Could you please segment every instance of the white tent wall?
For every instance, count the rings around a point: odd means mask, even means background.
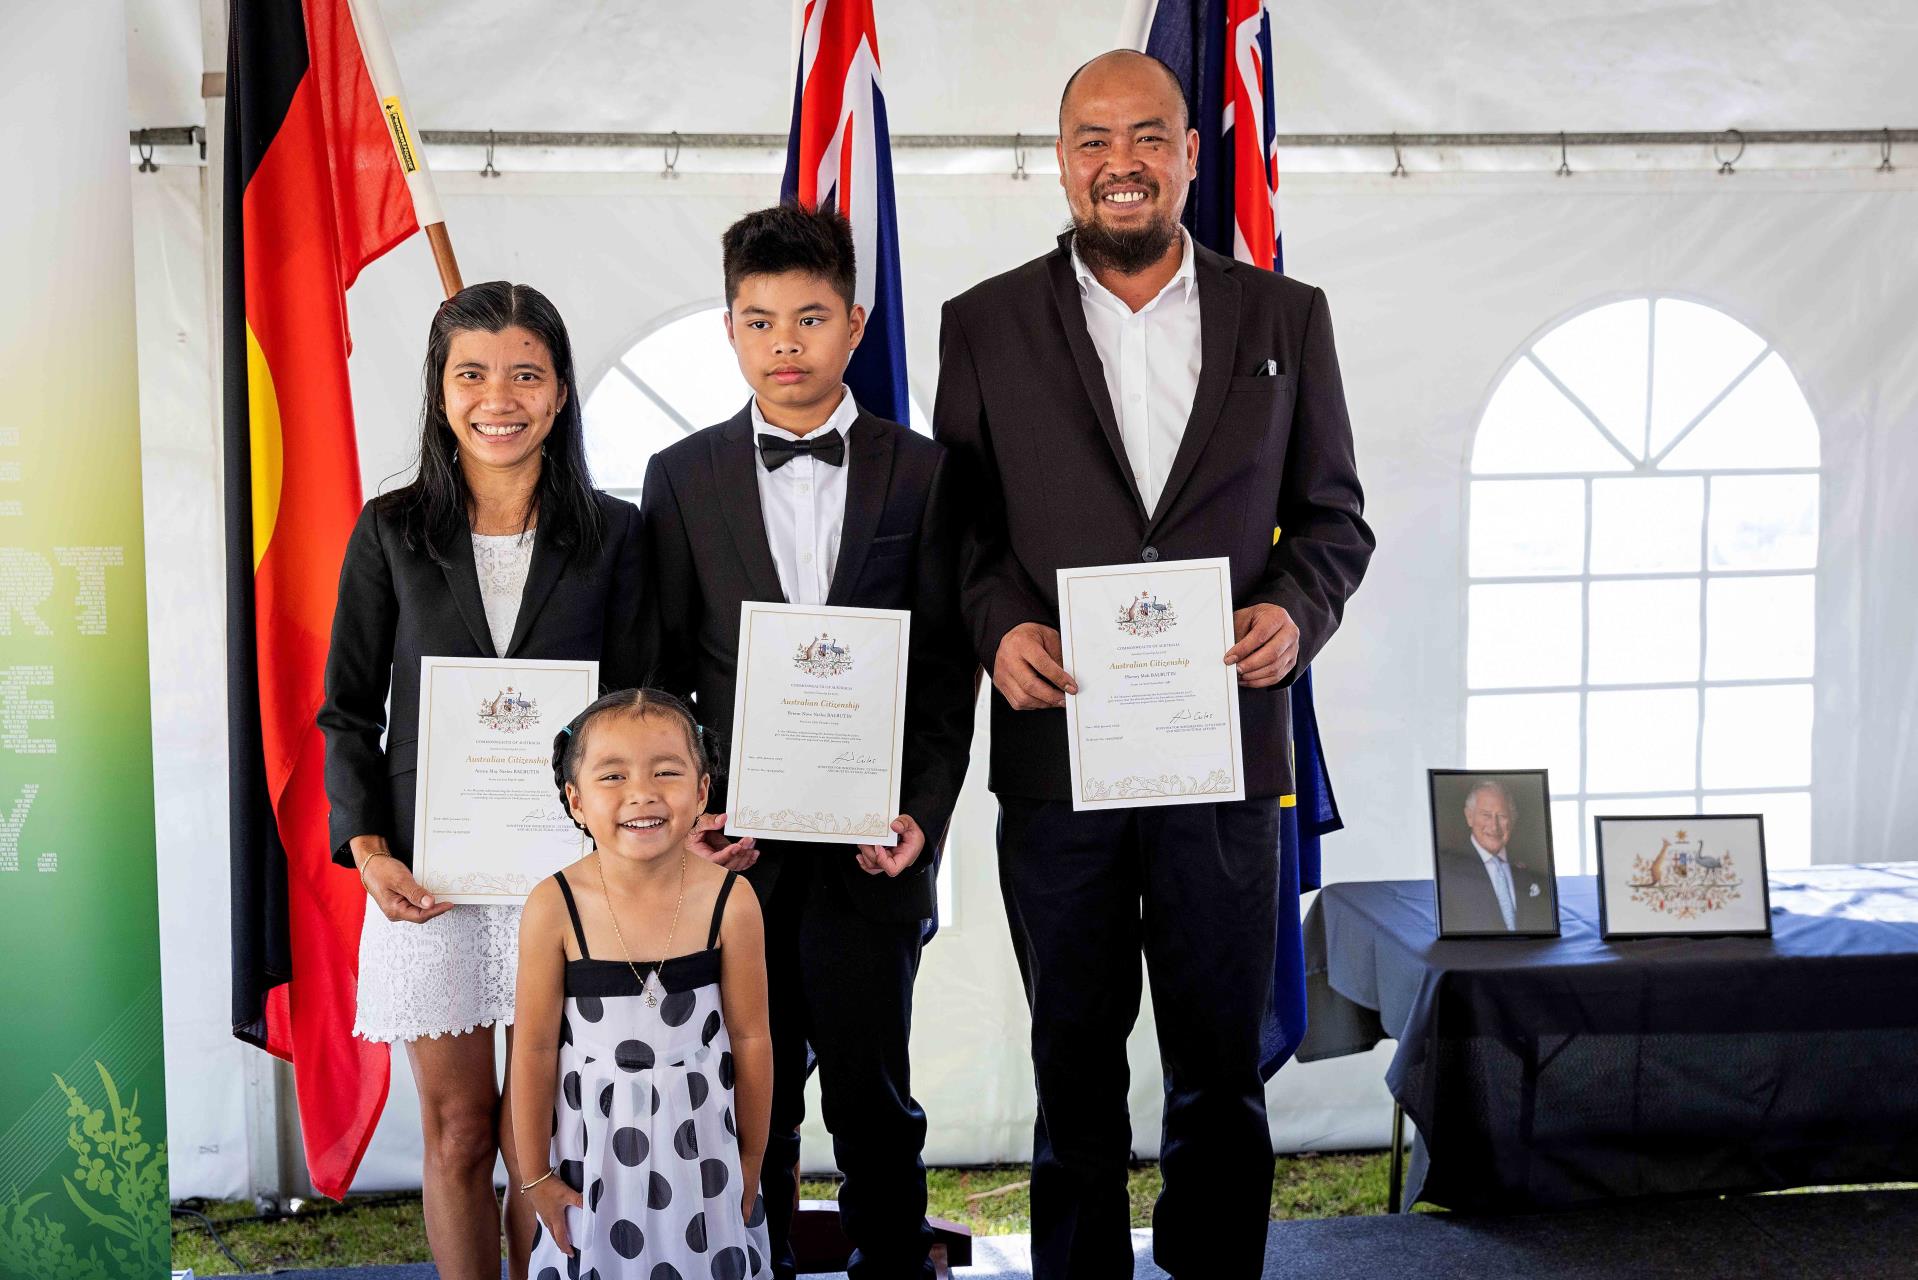
[[[1322,727],[1347,830],[1326,842],[1327,879],[1417,877],[1429,870],[1423,770],[1463,756],[1464,466],[1479,411],[1503,366],[1539,329],[1593,300],[1654,289],[1714,303],[1776,344],[1802,385],[1823,433],[1823,486],[1814,757],[1815,861],[1908,857],[1899,835],[1918,824],[1911,717],[1918,670],[1909,582],[1918,576],[1918,346],[1910,342],[1918,284],[1918,184],[1905,172],[1710,175],[1299,177],[1284,187],[1289,269],[1329,292],[1379,555],[1318,670]],[[247,1183],[249,1054],[227,1038],[224,756],[220,661],[219,482],[199,175],[181,167],[135,181],[146,478],[171,1119],[175,1195],[230,1194]],[[492,181],[448,172],[441,183],[466,278],[526,280],[549,292],[569,321],[586,387],[657,317],[718,296],[717,236],[731,217],[774,196],[767,176],[514,174]],[[914,1086],[930,1117],[929,1160],[946,1164],[1024,1158],[1033,1109],[1025,1018],[995,882],[992,804],[975,769],[953,835],[955,919],[927,951],[918,987]],[[899,187],[911,376],[922,405],[934,398],[939,303],[984,276],[1046,250],[1063,214],[1058,188],[1043,173],[1034,178],[901,176]],[[416,438],[422,337],[439,293],[425,245],[410,242],[369,269],[352,293],[353,379],[367,493],[405,472]],[[1269,1089],[1274,1143],[1284,1150],[1383,1144],[1389,1116],[1382,1049],[1369,1058],[1287,1067]],[[396,1058],[392,1100],[359,1182],[363,1189],[417,1185],[418,1135],[408,1068]],[[1160,1093],[1148,1012],[1132,1036],[1134,1148],[1156,1152]],[[831,1144],[814,1118],[807,1133],[807,1165],[828,1167]]]

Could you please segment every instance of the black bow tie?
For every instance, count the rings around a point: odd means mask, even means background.
[[[843,464],[845,453],[845,441],[840,432],[835,429],[822,435],[795,439],[782,435],[758,434],[757,439],[762,461],[769,472],[777,470],[795,457],[804,455],[813,457],[827,465],[838,466]]]

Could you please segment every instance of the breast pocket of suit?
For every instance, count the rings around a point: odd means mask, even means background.
[[[902,533],[885,535],[876,537],[872,540],[868,554],[868,560],[894,556],[910,555],[916,544],[916,533],[912,531]]]
[[[1282,449],[1289,432],[1293,409],[1295,385],[1293,377],[1287,373],[1269,376],[1235,376],[1229,380],[1222,418],[1234,428],[1257,440],[1257,448],[1262,453],[1276,446]]]
[[[858,586],[861,597],[869,600],[901,596],[909,587],[914,562],[912,557],[917,541],[916,532],[909,532],[875,537],[868,547]]]

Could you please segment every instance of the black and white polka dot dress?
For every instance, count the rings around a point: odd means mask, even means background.
[[[533,1280],[742,1280],[769,1275],[769,1244],[763,1200],[755,1193],[750,1221],[741,1221],[742,1179],[733,1102],[734,1066],[720,1002],[719,922],[737,876],[729,873],[718,895],[705,951],[639,965],[590,957],[572,892],[562,873],[558,878],[583,958],[567,962],[552,1158],[558,1177],[583,1195],[584,1208],[565,1212],[576,1255],[564,1255],[540,1226],[529,1265]],[[647,1005],[643,980],[656,971],[657,1007]]]

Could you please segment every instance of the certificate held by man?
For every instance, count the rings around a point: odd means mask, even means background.
[[[1235,642],[1229,560],[1219,558],[1058,570],[1061,650],[1078,689],[1065,697],[1074,810],[1235,801],[1246,798],[1236,669],[1221,660]]]
[[[586,838],[564,810],[553,781],[552,746],[556,733],[598,695],[598,662],[427,657],[421,659],[417,801],[415,809],[414,872],[419,883],[437,898],[456,903],[520,903],[540,880],[582,856]]]
[[[899,839],[890,825],[899,808],[911,615],[903,610],[817,605],[798,606],[747,601],[742,604],[729,776],[729,835],[787,840],[893,846]]]

